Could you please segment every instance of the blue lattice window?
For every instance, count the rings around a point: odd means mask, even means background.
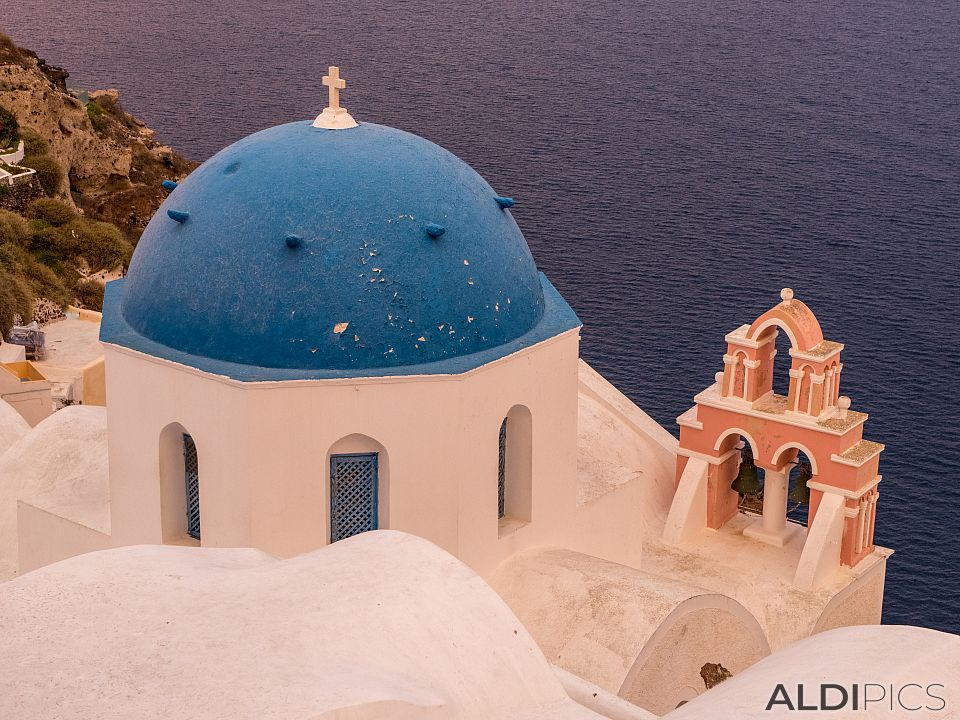
[[[200,513],[198,456],[196,445],[190,435],[184,433],[183,438],[184,467],[186,500],[187,534],[194,539],[200,539]]]
[[[499,450],[498,473],[498,518],[502,519],[505,515],[505,489],[506,465],[507,418],[504,418],[499,431]]]
[[[331,468],[330,472],[331,484],[331,543],[363,532],[378,529],[378,455],[374,454],[347,454],[331,456]]]

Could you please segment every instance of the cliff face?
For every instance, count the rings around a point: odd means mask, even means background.
[[[12,111],[21,127],[32,128],[49,143],[49,154],[62,166],[66,179],[61,194],[90,218],[111,222],[118,226],[130,241],[134,243],[165,196],[159,184],[164,179],[180,179],[197,166],[155,140],[153,131],[122,109],[116,89],[92,92],[86,105],[66,91],[66,71],[46,64],[33,53],[15,46],[6,36],[0,35],[0,106]]]

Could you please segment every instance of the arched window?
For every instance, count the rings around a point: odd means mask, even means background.
[[[184,426],[178,423],[171,423],[162,430],[159,439],[159,464],[162,538],[165,543],[181,544],[188,539],[200,540],[200,489],[199,454],[196,442]]]
[[[532,415],[526,407],[518,405],[511,409],[501,423],[498,438],[498,517],[500,521],[501,533],[531,520],[532,514]]]
[[[328,523],[330,542],[336,542],[360,533],[389,527],[389,458],[385,447],[373,438],[360,434],[351,434],[333,443],[328,451],[329,468]]]
[[[504,418],[501,424],[499,432],[499,450],[498,473],[498,518],[502,519],[505,515],[505,491],[506,461],[507,420],[507,418]]]
[[[199,469],[197,448],[192,438],[189,434],[184,433],[182,436],[184,463],[186,522],[186,531],[189,536],[195,539],[200,540],[200,508],[199,485]]]

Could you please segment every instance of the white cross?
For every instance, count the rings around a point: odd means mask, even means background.
[[[329,88],[329,107],[335,110],[340,108],[340,90],[344,89],[346,85],[345,80],[340,78],[338,66],[330,66],[328,75],[323,76],[321,83]]]

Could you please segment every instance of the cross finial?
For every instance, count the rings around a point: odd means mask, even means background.
[[[329,88],[329,107],[335,110],[340,108],[339,100],[340,90],[345,88],[347,82],[339,76],[339,67],[335,66],[329,67],[329,74],[322,77],[322,84]]]
[[[330,65],[328,74],[322,77],[322,84],[329,88],[329,104],[314,121],[313,127],[327,129],[346,129],[358,126],[356,122],[344,107],[340,107],[340,91],[346,87],[346,81],[340,77],[339,67]]]

